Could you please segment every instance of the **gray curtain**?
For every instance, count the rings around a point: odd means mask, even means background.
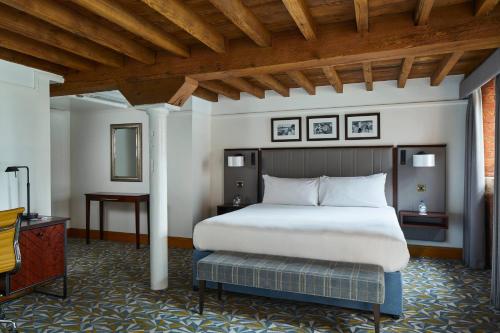
[[[500,309],[500,219],[500,159],[500,75],[497,75],[495,84],[496,86],[496,99],[495,122],[495,159],[494,182],[493,220],[493,230],[492,253],[492,301],[494,306],[498,309]]]
[[[466,135],[465,158],[465,193],[464,204],[463,259],[466,266],[476,269],[485,269],[486,260],[485,255],[486,251],[485,222],[485,203],[484,199],[485,193],[484,149],[482,111],[482,103],[481,90],[477,88],[469,97],[466,118]]]

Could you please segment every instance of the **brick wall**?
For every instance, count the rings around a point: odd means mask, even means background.
[[[481,88],[482,92],[483,119],[483,123],[485,160],[485,173],[486,177],[494,177],[495,147],[495,81],[493,79]]]

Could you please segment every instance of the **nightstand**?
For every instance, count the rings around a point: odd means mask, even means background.
[[[407,211],[403,210],[399,212],[399,219],[400,225],[407,239],[418,240],[426,240],[442,242],[446,240],[446,231],[448,228],[448,221],[449,217],[446,213],[436,212],[429,212],[425,215],[421,215],[416,211]],[[432,238],[428,238],[430,234],[433,234]]]
[[[220,215],[235,211],[245,207],[249,205],[242,204],[238,206],[234,206],[233,204],[229,203],[228,204],[224,204],[220,205],[217,206],[217,215]]]

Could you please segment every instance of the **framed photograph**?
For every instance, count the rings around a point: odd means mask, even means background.
[[[380,139],[380,113],[368,113],[364,114],[345,114],[345,140],[357,140],[376,139]]]
[[[339,140],[339,115],[328,115],[326,116],[307,116],[307,140],[310,141],[333,140]]]
[[[272,142],[300,141],[301,141],[301,117],[291,117],[289,118],[271,118],[271,136]]]

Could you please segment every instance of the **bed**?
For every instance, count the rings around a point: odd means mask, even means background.
[[[195,249],[193,256],[193,285],[197,287],[196,274],[196,262],[214,251],[221,250],[360,263],[377,264],[384,268],[386,289],[385,302],[381,307],[381,312],[389,315],[400,316],[403,311],[401,271],[409,261],[409,254],[404,236],[399,225],[393,204],[395,200],[395,185],[393,181],[393,147],[329,147],[327,148],[277,149],[261,149],[260,175],[267,174],[278,177],[301,178],[316,177],[327,175],[336,177],[373,175],[379,173],[387,173],[387,178],[385,190],[388,206],[376,208],[368,207],[344,207],[281,205],[258,203],[236,211],[207,219],[195,225],[193,237]],[[225,285],[225,290],[256,295],[319,303],[369,311],[370,307],[365,303],[280,292],[239,286]],[[260,199],[264,191],[263,183],[259,183]]]

